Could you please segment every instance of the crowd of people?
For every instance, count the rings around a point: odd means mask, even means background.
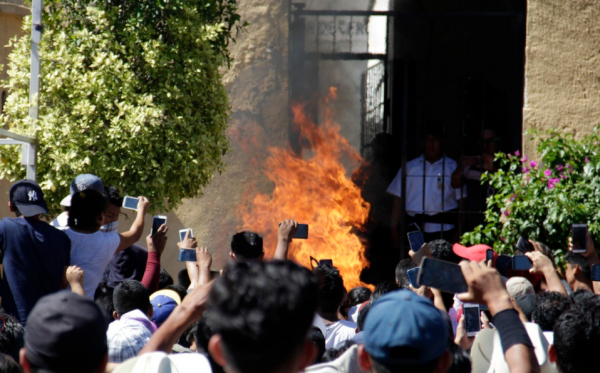
[[[341,272],[329,261],[319,261],[311,270],[286,259],[298,223],[293,220],[281,220],[274,258],[266,258],[261,235],[246,230],[232,235],[229,264],[216,276],[211,272],[212,254],[188,233],[176,246],[195,250],[196,261],[187,261],[174,280],[161,266],[161,259],[167,243],[168,226],[162,225],[146,238],[146,248],[136,244],[142,235],[150,201],[140,196],[135,219],[127,232],[117,233],[122,198],[119,191],[92,174],[78,175],[71,185],[71,193],[61,203],[65,211],[49,224],[42,219],[49,213],[42,189],[33,181],[23,180],[11,186],[9,208],[17,217],[0,220],[0,248],[2,256],[0,351],[0,372],[54,373],[139,372],[230,372],[235,373],[328,372],[457,372],[585,372],[595,370],[594,350],[600,347],[600,288],[592,281],[590,266],[600,262],[591,237],[584,254],[567,253],[564,278],[557,272],[550,248],[538,242],[531,242],[532,251],[525,254],[532,264],[529,271],[500,271],[496,266],[499,256],[484,245],[466,247],[441,239],[429,240],[396,265],[395,281],[383,281],[372,290],[366,287],[346,288]],[[454,295],[429,286],[417,286],[408,275],[426,259],[441,260],[459,265],[467,290]],[[477,304],[476,333],[469,330],[464,309]]]

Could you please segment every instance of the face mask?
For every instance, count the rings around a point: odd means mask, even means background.
[[[108,224],[103,225],[100,229],[101,231],[106,233],[116,231],[118,227],[118,220],[115,221]]]

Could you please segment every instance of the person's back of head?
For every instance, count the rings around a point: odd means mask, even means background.
[[[364,323],[368,314],[368,313],[372,306],[373,302],[371,301],[367,303],[359,310],[359,313],[357,319],[357,327],[359,331],[360,332],[364,330]]]
[[[18,361],[19,359],[19,353],[24,344],[24,328],[15,317],[4,313],[0,313],[0,317],[3,319],[4,324],[0,332],[0,353],[7,355]],[[2,372],[1,368],[0,372]]]
[[[568,296],[555,292],[545,292],[536,295],[533,303],[532,312],[532,321],[538,324],[543,331],[552,331],[555,323],[558,318],[564,311],[570,307],[570,302]]]
[[[452,363],[446,373],[471,373],[472,369],[471,360],[469,354],[460,347],[454,343],[449,343],[448,351],[451,355],[452,359]]]
[[[398,285],[402,289],[409,289],[410,281],[408,276],[407,271],[413,268],[418,267],[414,263],[411,258],[407,258],[400,261],[396,267],[395,272],[395,280]]]
[[[120,284],[114,289],[113,298],[113,302],[115,310],[113,315],[117,319],[125,314],[134,310],[138,310],[146,314],[148,314],[151,307],[148,289],[140,282],[135,280],[126,280]]]
[[[566,263],[572,268],[577,267],[579,271],[580,275],[580,279],[579,280],[587,282],[591,282],[591,268],[588,259],[582,255],[576,253],[568,252],[564,257]],[[568,283],[569,281],[569,272],[568,267],[566,272],[567,278]],[[568,284],[572,286],[572,283]],[[572,290],[577,290],[576,288]]]
[[[38,371],[58,373],[89,373],[104,372],[108,356],[107,339],[106,334],[107,326],[101,311],[97,305],[89,299],[68,291],[62,291],[43,297],[37,302],[28,318],[25,334],[25,346],[20,355],[20,362],[25,371],[29,373]]]
[[[351,289],[349,293],[348,294],[348,298],[350,302],[350,306],[356,306],[361,304],[369,300],[371,295],[371,290],[365,287],[357,287],[352,289]]]
[[[597,360],[596,354],[600,349],[600,306],[600,299],[596,296],[580,302],[579,302],[561,314],[554,326],[554,343],[551,347],[549,356],[551,362],[556,362],[559,369],[562,373],[588,372],[596,370]]]
[[[596,296],[596,294],[586,289],[578,289],[571,293],[569,297],[572,304],[576,304],[582,302],[582,301],[586,301]]]
[[[171,276],[164,268],[161,268],[160,273],[158,290],[161,290],[166,288],[166,287],[174,284],[173,278]]]
[[[233,262],[229,264],[223,276],[216,280],[209,296],[208,322],[215,333],[209,343],[209,349],[215,360],[229,371],[240,373],[268,373],[278,371],[283,368],[291,372],[301,370],[311,362],[315,352],[314,346],[306,338],[313,319],[317,304],[317,278],[306,269],[290,261],[272,261],[268,262],[244,263]]]
[[[23,371],[21,367],[12,356],[2,353],[0,353],[0,372],[5,373],[23,373]]]
[[[108,286],[106,283],[102,282],[98,286],[95,292],[94,297],[94,302],[98,305],[105,315],[109,323],[114,320],[114,312],[115,310],[113,301],[114,289]]]
[[[326,264],[320,264],[312,270],[317,274],[319,278],[318,301],[318,312],[321,317],[325,318],[334,316],[337,317],[338,310],[342,304],[346,291],[344,285],[343,279],[337,268]]]
[[[391,281],[383,281],[377,285],[370,298],[371,302],[373,302],[382,296],[393,291],[399,290],[400,288],[395,282]]]
[[[515,299],[522,295],[527,294],[535,294],[535,290],[533,285],[528,279],[519,276],[515,276],[508,279],[506,283],[506,287],[509,294],[511,298]]]
[[[258,261],[262,260],[264,256],[263,245],[263,240],[261,236],[256,233],[248,231],[243,231],[233,235],[231,243],[231,254],[233,259],[239,261]]]
[[[462,260],[459,256],[455,254],[452,248],[452,243],[442,239],[439,239],[428,242],[428,244],[431,253],[434,258],[451,262],[457,264]]]
[[[315,358],[311,364],[317,364],[321,362],[326,349],[325,337],[319,328],[315,326],[311,326],[309,330],[307,339],[316,347],[317,353]]]
[[[71,198],[71,204],[69,212],[68,223],[69,227],[77,231],[94,232],[99,230],[103,223],[103,214],[107,205],[107,201],[101,193],[91,189],[89,189],[75,193]]]

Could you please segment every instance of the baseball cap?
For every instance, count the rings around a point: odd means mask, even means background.
[[[98,176],[91,174],[79,174],[73,181],[70,186],[70,194],[64,198],[60,201],[61,206],[70,207],[71,203],[71,199],[72,195],[78,192],[88,189],[92,189],[100,193],[104,193],[104,186],[101,180]]]
[[[24,217],[30,217],[35,215],[48,213],[48,208],[44,198],[43,192],[37,183],[32,180],[25,179],[17,182],[10,187],[9,195],[9,199]]]
[[[150,296],[150,302],[152,305],[154,313],[151,320],[158,326],[162,325],[177,306],[181,304],[181,300],[179,295],[175,291],[167,289],[163,289],[165,290],[160,290],[154,293]]]
[[[24,337],[27,361],[40,368],[38,372],[42,373],[54,372],[66,373],[89,372],[97,369],[107,351],[106,322],[100,309],[92,300],[68,291],[61,291],[41,298],[34,307],[29,315]]]
[[[116,373],[171,373],[175,372],[180,373],[211,373],[212,371],[209,360],[204,355],[193,353],[185,353],[169,355],[163,352],[152,352],[128,360],[118,366],[113,372]]]
[[[372,358],[386,366],[403,365],[417,365],[424,364],[440,357],[448,346],[448,327],[439,310],[435,308],[432,302],[420,296],[409,290],[398,290],[389,293],[376,300],[366,318],[364,328],[364,345],[366,350]]]
[[[469,247],[464,246],[457,243],[453,245],[453,249],[454,253],[460,257],[471,261],[475,261],[479,262],[486,259],[486,253],[488,249],[492,249],[489,245],[480,244]],[[495,263],[496,259],[498,258],[498,254],[494,252],[493,255],[493,262]]]
[[[519,276],[515,276],[510,278],[506,283],[506,287],[509,294],[512,298],[516,299],[518,296],[526,294],[534,294],[535,292],[534,288],[531,282],[527,279]]]

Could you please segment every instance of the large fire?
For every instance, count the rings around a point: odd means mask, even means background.
[[[357,286],[364,286],[359,279],[362,269],[369,265],[364,255],[365,245],[356,233],[361,230],[368,217],[370,206],[361,196],[361,190],[352,182],[342,162],[353,164],[353,172],[363,163],[363,159],[340,133],[340,127],[333,119],[333,113],[327,104],[336,97],[336,89],[331,87],[329,95],[324,101],[324,123],[317,125],[307,117],[304,110],[307,104],[292,104],[293,122],[299,129],[303,143],[308,143],[306,154],[298,156],[289,148],[270,147],[263,167],[264,173],[274,184],[274,189],[271,194],[258,194],[253,198],[247,211],[242,211],[243,229],[263,233],[266,257],[273,256],[277,242],[278,221],[290,218],[309,225],[309,240],[293,240],[288,257],[310,268],[310,257],[321,259],[332,259],[335,267],[339,268],[348,289]]]

